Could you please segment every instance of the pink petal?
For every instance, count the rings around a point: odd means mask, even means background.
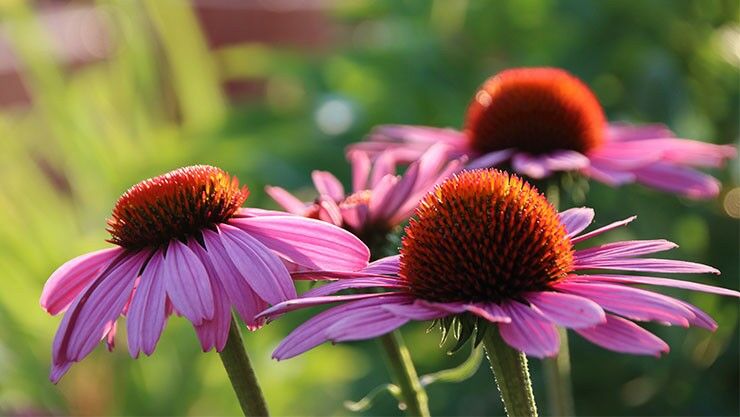
[[[210,279],[214,295],[214,315],[212,319],[203,321],[200,325],[195,326],[196,333],[201,344],[201,347],[204,353],[214,348],[219,352],[223,350],[227,341],[231,322],[231,310],[227,295],[218,279],[214,279],[211,275]]]
[[[396,296],[394,297],[388,297],[365,299],[347,303],[324,311],[316,315],[295,329],[285,338],[281,342],[273,353],[273,358],[280,360],[287,359],[293,357],[325,342],[329,340],[324,331],[328,327],[340,320],[346,315],[350,315],[359,310],[381,311],[379,306],[394,303],[408,303],[408,296]]]
[[[362,151],[353,151],[347,153],[347,157],[350,162],[352,169],[353,192],[357,192],[365,190],[369,187],[368,181],[371,167],[370,159],[367,153]]]
[[[694,318],[693,313],[682,305],[679,301],[664,295],[636,288],[612,284],[564,282],[554,285],[560,291],[585,297],[595,302],[605,309],[630,319],[644,321],[655,321],[688,327],[690,319]]]
[[[464,309],[485,319],[491,322],[511,323],[512,320],[509,314],[499,305],[492,303],[478,303],[476,304],[468,304],[464,305]]]
[[[533,309],[538,312],[547,319],[561,326],[569,328],[579,328],[590,327],[605,322],[605,314],[602,308],[596,303],[586,298],[574,295],[548,291],[530,293],[525,296],[526,300],[530,303]]]
[[[301,297],[314,297],[334,294],[340,291],[348,289],[369,288],[375,288],[379,289],[383,288],[390,289],[399,289],[407,287],[395,278],[386,278],[372,277],[370,278],[361,278],[343,279],[320,286],[303,293]]]
[[[257,317],[267,317],[285,313],[299,309],[315,306],[342,302],[346,302],[366,299],[387,298],[392,298],[397,296],[401,293],[393,293],[389,292],[387,293],[353,294],[349,295],[314,296],[297,298],[284,301],[274,305],[260,313]]]
[[[248,280],[236,267],[229,257],[217,233],[207,230],[203,234],[206,249],[201,249],[205,254],[199,253],[210,276],[215,277],[219,280],[227,297],[247,326],[252,329],[260,327],[264,321],[255,318],[259,312],[267,308],[268,304],[257,295],[249,284]]]
[[[382,152],[375,160],[372,167],[369,184],[371,189],[376,188],[382,179],[387,176],[395,176],[396,166],[396,160],[393,152]]]
[[[464,168],[470,170],[474,169],[495,167],[504,162],[510,159],[514,153],[514,149],[506,149],[504,150],[491,152],[483,155],[477,158],[471,160]]]
[[[689,168],[666,164],[654,164],[633,171],[636,176],[638,182],[665,191],[679,193],[687,197],[697,199],[703,199],[716,197],[719,193],[720,187],[720,182],[711,176]]]
[[[395,316],[411,320],[424,321],[438,319],[449,315],[449,312],[439,308],[435,308],[433,304],[417,301],[407,304],[390,304],[381,306],[381,308]]]
[[[80,293],[111,261],[122,253],[124,249],[117,247],[97,251],[76,257],[60,266],[49,278],[44,286],[40,300],[40,304],[48,313],[55,315],[65,310]]]
[[[385,334],[397,329],[409,321],[410,319],[401,315],[397,315],[386,310],[391,305],[381,305],[379,309],[375,308],[367,309],[363,311],[355,310],[350,313],[345,314],[340,320],[328,327],[325,331],[327,339],[333,342],[338,342],[364,340],[371,339]]]
[[[138,358],[140,351],[150,356],[154,351],[165,325],[166,319],[165,308],[166,302],[165,279],[162,266],[164,259],[161,251],[157,251],[152,256],[142,273],[127,315],[127,325],[128,347],[130,355],[134,358]]]
[[[301,215],[306,211],[306,204],[281,187],[271,186],[266,186],[265,191],[271,198],[287,211],[294,214]],[[276,212],[283,216],[285,213]]]
[[[607,135],[608,141],[618,141],[622,142],[661,138],[671,138],[675,136],[672,131],[664,125],[660,124],[636,125],[620,122],[608,124],[606,135]]]
[[[316,170],[312,172],[312,179],[315,186],[320,195],[325,195],[330,197],[335,201],[340,201],[344,199],[344,189],[342,184],[335,176],[328,172]]]
[[[553,324],[547,321],[539,314],[527,306],[517,302],[512,301],[503,306],[505,311],[511,319],[511,323],[499,323],[500,334],[504,341],[512,347],[523,352],[528,355],[540,358],[552,356],[556,355],[559,349],[560,340],[557,330]]]
[[[195,325],[199,325],[205,320],[211,320],[214,314],[213,293],[205,267],[197,255],[187,246],[175,238],[169,243],[161,270],[162,278],[165,282],[165,287],[168,297],[172,302],[175,309]]]
[[[584,241],[604,233],[608,231],[628,224],[634,220],[637,216],[633,216],[626,219],[616,222],[614,222],[605,226],[582,235],[572,238],[571,241],[574,244]]]
[[[607,164],[604,163],[601,159],[591,158],[590,166],[581,170],[582,173],[606,184],[614,187],[635,182],[637,177],[631,172],[612,168]]]
[[[282,301],[296,297],[295,287],[286,268],[276,255],[271,252],[258,240],[238,228],[224,224],[218,226],[222,245],[233,263],[259,297],[271,304],[276,304]],[[296,216],[296,220],[304,220]],[[316,223],[327,224],[318,221]]]
[[[569,237],[574,237],[584,230],[592,223],[594,216],[594,211],[592,208],[583,207],[579,208],[572,208],[559,213],[560,220],[565,227]]]
[[[689,310],[694,314],[694,318],[689,320],[690,324],[695,326],[700,327],[707,329],[711,331],[715,331],[718,327],[717,323],[711,318],[708,314],[697,307],[689,303],[679,300],[674,300]]]
[[[60,379],[64,372],[69,368],[68,364],[79,361],[89,354],[106,334],[110,322],[116,320],[130,296],[137,274],[149,253],[137,253],[123,252],[120,257],[115,260],[76,298],[63,318],[55,337],[53,345],[53,367],[50,379],[55,383]]]
[[[736,297],[740,297],[740,292],[729,289],[718,287],[687,281],[665,278],[637,276],[615,275],[578,275],[573,277],[574,279],[588,281],[598,281],[615,282],[629,284],[642,284],[662,286],[685,289],[721,295]]]
[[[575,171],[589,166],[590,162],[588,157],[578,152],[570,150],[559,150],[551,153],[543,155],[543,163],[548,170],[553,171]]]
[[[517,172],[535,179],[540,179],[550,175],[551,171],[547,168],[546,163],[542,157],[535,156],[524,153],[516,153],[512,158],[512,168]]]
[[[706,265],[684,261],[665,259],[641,258],[608,259],[598,258],[591,258],[586,260],[581,260],[574,264],[574,270],[595,269],[623,270],[628,271],[660,272],[667,273],[711,273],[718,274],[721,272],[716,269]]]
[[[252,217],[230,221],[236,226],[247,232],[264,245],[292,262],[311,268],[333,270],[343,270],[356,271],[366,266],[369,259],[369,250],[357,237],[342,229],[318,220],[296,217],[285,216]]]
[[[356,204],[348,206],[343,204],[340,210],[343,222],[348,226],[355,230],[360,230],[367,221],[369,214],[369,209],[367,205],[363,204]]]
[[[370,214],[371,220],[386,219],[390,219],[401,206],[405,204],[407,200],[413,191],[416,184],[419,172],[419,163],[412,163],[409,167],[405,174],[384,194],[382,199],[378,199],[376,194],[371,195],[370,206]]]
[[[607,260],[611,258],[621,258],[637,256],[670,250],[679,246],[674,243],[666,240],[661,239],[659,240],[637,240],[616,242],[575,251],[575,259],[576,263],[587,262],[600,259]]]
[[[382,205],[388,196],[396,186],[399,180],[397,176],[389,174],[380,179],[377,183],[373,185],[371,198],[368,205],[369,207],[369,214],[371,218],[376,218],[375,213],[382,211]]]
[[[323,196],[318,199],[319,213],[318,213],[320,221],[321,220],[337,226],[341,226],[343,223],[343,216],[341,211],[337,204],[333,201]]]
[[[666,343],[656,336],[632,322],[622,318],[611,315],[606,315],[606,322],[597,326],[585,329],[576,329],[575,331],[583,337],[593,343],[607,349],[623,353],[650,355],[658,357],[663,353],[667,353],[670,349]]]
[[[371,263],[365,268],[364,267],[363,272],[368,273],[376,274],[397,275],[400,269],[400,255],[395,255],[379,259]]]

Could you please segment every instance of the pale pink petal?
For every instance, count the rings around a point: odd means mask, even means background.
[[[690,166],[722,167],[727,159],[734,159],[737,155],[737,150],[734,145],[719,145],[707,143],[699,141],[683,139],[665,139],[660,141],[660,146],[664,147],[663,159],[672,163]],[[657,141],[650,141],[652,146]]]
[[[56,334],[53,345],[53,365],[50,379],[55,383],[59,380],[72,362],[78,362],[90,353],[105,335],[106,327],[120,315],[124,305],[129,298],[136,278],[144,262],[149,254],[140,252],[136,253],[124,252],[122,256],[113,261],[73,302],[64,316]]]
[[[161,251],[157,251],[152,256],[142,273],[127,315],[127,325],[128,347],[131,356],[137,358],[141,352],[150,356],[154,351],[157,343],[164,328],[166,319],[165,309],[166,301],[165,281],[162,264],[164,260]]]
[[[390,292],[386,293],[352,294],[349,295],[315,296],[297,298],[284,301],[274,305],[260,313],[257,317],[267,317],[285,313],[299,309],[315,306],[342,302],[346,302],[367,299],[381,299],[397,297],[399,293],[393,293]]]
[[[488,168],[495,167],[511,158],[515,151],[514,149],[507,149],[503,150],[490,152],[479,157],[472,159],[466,166],[465,164],[465,169],[471,170],[473,169]]]
[[[352,168],[352,172],[353,192],[359,192],[367,189],[369,185],[368,183],[371,166],[370,159],[366,152],[360,151],[348,152],[347,156]]]
[[[271,186],[266,186],[265,191],[271,198],[287,211],[294,214],[301,215],[306,211],[306,204],[281,187]],[[281,212],[274,212],[283,215],[285,214]]]
[[[383,219],[387,220],[391,218],[394,213],[405,203],[413,191],[416,184],[419,172],[419,163],[412,163],[409,167],[405,174],[382,196],[382,199],[377,197],[379,194],[372,194],[370,200],[370,221],[374,220]]]
[[[367,221],[369,216],[369,207],[364,204],[356,204],[352,205],[341,205],[340,210],[344,224],[355,230],[360,230]]]
[[[613,284],[566,282],[562,282],[554,285],[557,290],[567,293],[582,296],[595,302],[605,309],[630,319],[644,321],[655,321],[688,327],[690,319],[694,318],[693,313],[682,305],[679,301],[667,296],[645,290]]]
[[[576,264],[587,262],[596,259],[609,259],[631,257],[660,252],[669,250],[678,247],[675,243],[661,239],[659,240],[636,240],[615,242],[575,251],[574,257]]]
[[[396,316],[407,319],[420,321],[433,320],[441,318],[449,315],[449,311],[435,307],[434,304],[419,301],[415,301],[408,304],[390,304],[381,306],[382,309]]]
[[[464,309],[469,312],[479,316],[491,322],[510,323],[512,319],[510,315],[499,305],[492,303],[477,303],[475,304],[465,304]]]
[[[252,289],[264,300],[271,304],[276,304],[282,301],[296,297],[295,287],[285,266],[274,253],[270,252],[261,241],[237,228],[226,224],[222,224],[217,227],[220,232],[221,242],[229,257],[240,273],[247,281]],[[305,220],[296,216],[295,220]],[[328,225],[322,222],[315,222]]]
[[[590,165],[580,171],[586,175],[613,187],[635,182],[637,177],[632,172],[611,168],[600,159],[591,158]]]
[[[593,343],[607,349],[623,353],[649,355],[658,357],[663,353],[669,352],[670,348],[666,343],[656,336],[630,321],[622,318],[611,315],[606,315],[606,322],[595,327],[584,329],[576,329],[575,331],[583,337]]]
[[[408,322],[411,319],[402,315],[397,315],[386,310],[393,305],[381,305],[380,308],[368,308],[363,311],[357,310],[347,313],[340,319],[326,329],[325,333],[328,340],[334,342],[339,342],[363,340],[371,339],[385,334],[397,329]]]
[[[561,222],[565,227],[569,237],[574,237],[584,230],[592,223],[594,216],[594,209],[586,207],[582,207],[580,208],[572,208],[559,213],[559,217]]]
[[[302,214],[296,214],[284,211],[270,210],[261,209],[257,208],[243,207],[238,209],[234,216],[235,218],[250,217],[278,216],[284,216],[291,215],[302,216]]]
[[[634,220],[637,216],[633,216],[626,219],[612,223],[600,228],[576,237],[572,238],[571,241],[574,244],[584,241],[604,233],[608,231],[628,224]]]
[[[382,208],[382,204],[385,200],[390,192],[395,188],[399,180],[399,177],[389,174],[380,179],[378,183],[373,186],[371,198],[368,205],[369,207],[369,215],[372,219],[374,213],[379,212]]]
[[[665,191],[679,193],[689,198],[700,199],[713,198],[719,194],[720,186],[719,181],[711,176],[689,168],[666,164],[653,164],[634,171],[638,182]]]
[[[320,195],[326,195],[338,202],[344,199],[344,189],[342,184],[335,176],[328,172],[316,170],[312,172],[312,179],[315,186]]]
[[[236,267],[229,257],[217,233],[209,230],[204,230],[203,235],[206,248],[201,250],[207,252],[207,256],[201,255],[205,266],[210,275],[218,278],[222,285],[225,293],[243,321],[252,329],[260,327],[264,321],[255,318],[258,313],[266,308],[268,304],[258,296],[250,286],[247,273],[243,274]]]
[[[718,287],[687,281],[665,278],[639,276],[617,275],[599,274],[601,275],[575,275],[571,277],[578,280],[591,281],[599,281],[614,282],[628,284],[642,284],[671,287],[722,295],[736,297],[740,297],[740,292],[725,288]]]
[[[602,258],[590,258],[574,264],[574,270],[595,269],[623,270],[628,271],[660,272],[667,273],[711,273],[718,274],[721,272],[715,268],[706,265],[684,261],[665,259],[643,258],[606,259]]]
[[[363,272],[368,273],[376,274],[395,275],[399,273],[400,267],[400,255],[387,256],[389,257],[382,258],[371,263],[365,268],[364,267]]]
[[[316,315],[295,329],[286,337],[281,342],[272,354],[273,358],[280,360],[287,359],[293,357],[329,340],[324,332],[326,328],[340,320],[347,314],[351,314],[355,311],[368,309],[378,311],[380,311],[380,305],[388,305],[392,303],[407,303],[409,299],[406,295],[401,296],[365,299],[347,303],[324,311]]]
[[[115,258],[123,252],[123,248],[117,247],[97,251],[76,257],[60,266],[49,278],[44,286],[40,300],[40,304],[48,313],[55,315],[65,310],[86,286]]]
[[[636,125],[620,122],[611,122],[607,127],[606,135],[608,141],[617,141],[624,142],[649,139],[668,138],[674,137],[673,133],[666,125],[658,124]]]
[[[356,237],[347,231],[322,221],[304,218],[287,216],[270,216],[238,219],[234,219],[230,222],[245,231],[264,245],[294,263],[311,268],[333,270],[346,270],[353,271],[361,269],[366,266],[369,259],[369,249]]]
[[[691,304],[681,300],[675,300],[694,314],[694,318],[689,320],[690,324],[695,326],[704,328],[711,331],[715,331],[718,327],[717,323],[711,318],[708,314],[697,307]]]
[[[319,211],[318,215],[319,215],[320,220],[330,223],[337,226],[341,226],[343,224],[343,220],[342,213],[336,203],[336,202],[329,199],[324,196],[321,196],[318,201]]]
[[[548,291],[534,292],[525,295],[525,299],[530,303],[532,308],[547,319],[561,326],[569,328],[578,328],[591,327],[605,321],[605,314],[602,308],[595,302],[587,298],[574,295]]]
[[[503,305],[504,310],[511,319],[511,323],[498,323],[501,336],[505,342],[515,349],[523,352],[528,355],[540,358],[553,356],[558,353],[560,342],[557,330],[553,324],[545,320],[541,315],[525,305],[514,301]]]
[[[588,157],[578,152],[570,150],[559,150],[542,156],[542,162],[548,171],[575,171],[589,166],[590,162]]]
[[[370,178],[370,188],[375,189],[383,178],[390,175],[395,177],[396,163],[395,155],[391,152],[384,152],[377,157],[373,163]]]
[[[165,286],[168,297],[172,302],[175,309],[195,325],[199,325],[205,320],[210,320],[214,315],[213,293],[206,270],[198,256],[187,246],[175,238],[169,243],[161,270],[161,277],[165,282]]]

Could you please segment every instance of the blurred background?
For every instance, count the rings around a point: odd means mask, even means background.
[[[600,98],[610,119],[666,123],[681,136],[725,144],[737,142],[739,118],[740,14],[737,0],[648,0],[372,1],[142,0],[58,1],[0,0],[0,373],[0,415],[238,415],[239,408],[216,353],[201,353],[192,328],[183,319],[171,319],[153,357],[133,360],[127,355],[123,325],[113,354],[100,347],[55,386],[47,380],[51,341],[60,318],[47,316],[37,304],[41,289],[50,273],[69,258],[105,246],[105,221],[118,196],[135,182],[184,165],[202,163],[215,164],[235,174],[253,190],[247,205],[274,208],[263,192],[264,184],[277,184],[313,199],[308,183],[311,169],[331,170],[346,181],[350,175],[342,150],[378,123],[401,123],[460,127],[466,107],[477,86],[490,74],[511,66],[544,65],[564,67],[585,80]],[[666,290],[704,308],[721,324],[717,332],[646,325],[671,345],[671,353],[661,359],[617,355],[570,336],[577,412],[583,415],[739,415],[738,301],[708,295]],[[597,226],[638,213],[634,226],[608,234],[608,239],[666,237],[681,245],[670,256],[710,264],[723,270],[723,276],[685,278],[737,289],[740,201],[738,163],[715,173],[724,183],[723,193],[714,201],[694,202],[632,186],[615,189],[593,183],[586,202],[597,210]],[[389,379],[377,345],[369,342],[322,346],[294,359],[279,363],[269,359],[272,348],[310,313],[294,313],[246,337],[246,344],[274,415],[351,415],[341,403],[358,398]],[[502,415],[502,408],[489,371],[485,365],[470,380],[457,384],[434,384],[428,390],[435,415]],[[465,351],[449,357],[438,346],[439,334],[418,323],[402,329],[421,374],[460,364],[466,357]],[[400,415],[391,396],[380,396],[365,415]],[[544,390],[539,360],[532,360],[535,391],[545,412]]]

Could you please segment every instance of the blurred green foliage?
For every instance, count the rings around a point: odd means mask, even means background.
[[[740,27],[737,0],[564,1],[544,0],[474,1],[462,0],[321,2],[336,28],[333,44],[319,53],[249,43],[210,51],[186,2],[149,0],[98,0],[110,26],[113,51],[106,60],[69,71],[48,54],[49,37],[32,3],[0,0],[0,21],[20,64],[34,106],[0,113],[0,411],[31,409],[78,415],[234,415],[240,412],[216,353],[201,354],[190,326],[183,319],[171,319],[154,356],[133,361],[121,346],[112,354],[99,348],[55,386],[47,381],[51,341],[59,319],[46,316],[36,301],[47,276],[66,259],[105,246],[104,222],[118,195],[138,180],[190,163],[211,163],[233,172],[252,189],[249,205],[274,208],[261,190],[267,182],[299,191],[307,185],[311,169],[331,170],[346,180],[349,172],[341,150],[359,139],[375,124],[398,123],[459,127],[472,92],[488,75],[510,66],[545,65],[564,67],[583,78],[596,91],[611,119],[666,123],[683,136],[726,144],[738,138]],[[609,353],[572,336],[571,343],[577,410],[581,415],[738,415],[738,301],[671,290],[708,311],[721,324],[717,333],[647,325],[672,346],[672,353],[660,360]],[[297,358],[278,363],[269,359],[272,347],[312,312],[298,312],[245,337],[271,408],[276,415],[347,415],[343,400],[358,399],[389,378],[374,342],[322,346]],[[738,288],[738,224],[723,211],[722,201],[694,202],[632,186],[615,189],[592,183],[586,203],[597,210],[597,225],[639,213],[633,227],[612,233],[607,239],[666,237],[682,245],[671,256],[712,264],[724,271],[721,277],[689,277]],[[457,384],[436,384],[429,387],[431,407],[436,415],[486,415],[503,413],[490,373],[482,368],[471,380]],[[464,352],[448,358],[438,346],[438,334],[426,334],[422,323],[403,328],[420,373],[433,372],[463,361]],[[265,99],[232,105],[219,86],[226,79],[265,80]],[[366,415],[399,415],[391,397],[380,397]],[[544,406],[540,364],[532,360],[536,393]],[[717,172],[728,190],[739,181],[735,162],[733,178],[728,171]],[[125,326],[120,326],[118,342],[125,344]]]

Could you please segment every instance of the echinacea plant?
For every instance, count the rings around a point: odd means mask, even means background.
[[[281,213],[241,207],[249,194],[247,187],[240,187],[237,179],[218,168],[200,165],[181,168],[136,184],[119,198],[108,225],[113,247],[74,258],[57,269],[46,282],[41,298],[41,306],[51,314],[65,313],[53,343],[51,381],[57,383],[74,362],[82,361],[104,338],[112,350],[118,316],[126,316],[129,351],[132,357],[152,354],[169,316],[174,313],[183,316],[192,323],[204,352],[213,349],[219,352],[246,415],[268,415],[264,399],[243,346],[238,325],[232,317],[232,307],[251,330],[257,329],[264,323],[256,314],[269,305],[297,297],[287,266],[303,269],[357,270],[367,265],[369,254],[367,247],[353,235],[328,223]]]
[[[719,191],[719,182],[714,178],[698,171],[693,167],[720,167],[728,159],[735,157],[737,149],[730,145],[718,145],[678,138],[667,128],[661,125],[634,125],[608,121],[598,100],[584,83],[564,70],[556,68],[513,68],[501,72],[489,78],[475,94],[467,110],[462,131],[452,129],[421,126],[389,125],[377,127],[366,141],[351,145],[350,150],[362,150],[376,154],[393,151],[399,160],[413,161],[433,144],[446,144],[451,159],[463,155],[470,156],[469,169],[509,165],[513,171],[535,179],[546,178],[558,172],[575,172],[613,186],[636,182],[657,189],[698,199],[715,197]]]
[[[424,197],[405,231],[399,256],[387,257],[370,264],[361,274],[331,274],[339,280],[306,292],[298,299],[284,301],[264,311],[259,317],[270,317],[301,308],[334,303],[341,304],[319,313],[298,327],[280,343],[272,355],[277,359],[288,359],[327,341],[338,342],[369,339],[391,332],[408,322],[434,320],[447,329],[453,320],[470,330],[460,335],[484,344],[508,415],[537,415],[525,355],[541,358],[556,355],[561,344],[556,325],[570,329],[594,344],[620,353],[659,356],[669,351],[669,345],[634,322],[643,320],[686,327],[693,325],[714,331],[718,324],[704,312],[687,302],[633,286],[639,284],[673,287],[740,298],[738,291],[681,280],[646,276],[641,273],[720,273],[713,267],[691,262],[642,257],[677,247],[667,240],[620,241],[578,249],[574,246],[631,222],[633,217],[584,233],[595,216],[591,208],[574,208],[559,213],[538,190],[518,177],[494,170],[472,170],[453,176]],[[611,274],[603,271],[631,271],[638,275]],[[353,294],[335,295],[342,290],[355,290]]]

